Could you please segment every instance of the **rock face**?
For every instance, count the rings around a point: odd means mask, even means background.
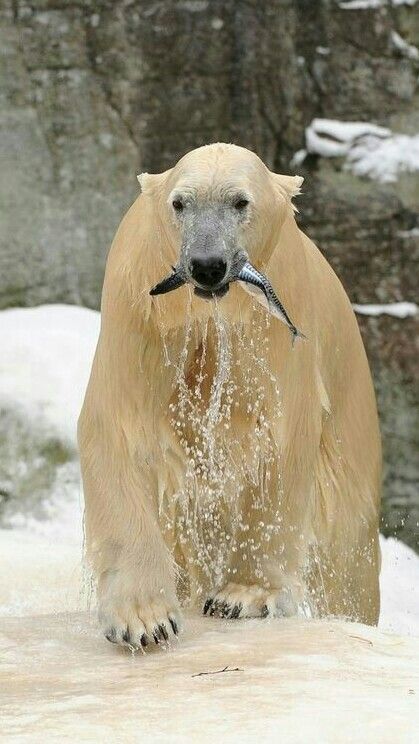
[[[369,121],[412,136],[419,130],[418,57],[414,50],[419,44],[419,4],[412,0],[383,0],[372,8],[350,9],[351,3],[332,0],[129,0],[38,0],[36,4],[18,0],[0,0],[1,25],[0,198],[0,307],[58,301],[98,306],[106,253],[120,217],[137,192],[135,175],[139,170],[162,171],[189,149],[214,140],[230,140],[254,149],[271,168],[286,173],[297,171],[307,179],[300,203],[301,225],[316,241],[341,278],[353,302],[414,301],[417,281],[414,270],[419,244],[418,222],[419,174],[402,175],[395,183],[383,185],[345,172],[340,161],[309,155],[300,166],[290,166],[294,153],[305,146],[305,129],[314,117]],[[375,376],[384,435],[386,524],[414,545],[418,540],[419,504],[414,488],[418,474],[413,465],[415,418],[413,338],[416,320],[363,319],[362,329]]]

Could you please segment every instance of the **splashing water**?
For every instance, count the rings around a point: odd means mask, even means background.
[[[171,361],[166,347],[164,360],[175,368],[175,392],[170,406],[171,424],[184,455],[184,477],[174,497],[176,507],[173,519],[173,496],[169,497],[165,527],[174,533],[182,564],[189,576],[191,593],[199,596],[207,586],[211,588],[236,578],[245,571],[256,581],[265,582],[264,567],[268,558],[272,559],[274,538],[281,528],[279,454],[273,431],[280,424],[281,404],[279,387],[267,361],[269,317],[256,307],[252,328],[232,324],[223,317],[219,306],[215,301],[213,317],[209,321],[193,324],[188,313],[183,346],[176,362]]]

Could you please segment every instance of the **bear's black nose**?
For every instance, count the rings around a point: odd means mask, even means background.
[[[223,259],[211,257],[207,257],[195,258],[191,260],[191,271],[193,279],[199,284],[204,287],[210,288],[215,287],[220,284],[226,274],[227,264]]]

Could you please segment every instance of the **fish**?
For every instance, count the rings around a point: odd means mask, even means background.
[[[275,317],[282,321],[288,328],[292,335],[292,346],[297,338],[308,339],[301,331],[300,332],[291,320],[269,281],[266,276],[257,270],[248,260],[242,267],[235,280],[239,281],[245,290],[251,294]]]
[[[257,270],[248,260],[241,264],[241,267],[237,267],[237,272],[229,281],[238,281],[244,289],[257,299],[272,315],[282,321],[288,328],[292,336],[292,344],[293,346],[296,338],[306,339],[307,337],[294,325],[266,276]],[[157,284],[150,291],[150,295],[154,296],[167,293],[173,291],[187,283],[188,280],[181,268],[172,266],[172,273]],[[195,292],[199,296],[202,291],[200,288],[195,287]],[[222,288],[223,294],[228,290],[229,284]],[[217,290],[213,295],[219,294],[221,290]],[[211,293],[205,292],[205,296],[211,296]]]
[[[149,295],[154,296],[167,293],[176,289],[182,286],[186,283],[186,278],[180,268],[174,267],[172,266],[172,273],[157,284],[150,290]]]

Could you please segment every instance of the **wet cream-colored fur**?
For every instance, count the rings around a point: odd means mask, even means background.
[[[380,442],[375,399],[368,364],[353,310],[338,278],[311,240],[296,225],[291,198],[298,193],[302,179],[272,174],[254,153],[232,145],[216,144],[193,150],[166,173],[141,176],[141,193],[119,226],[108,260],[103,292],[101,332],[79,425],[79,442],[85,495],[88,556],[98,581],[99,616],[109,639],[135,647],[166,636],[181,625],[179,603],[190,601],[225,616],[291,615],[309,607],[316,615],[336,614],[375,624],[379,611],[379,564],[378,523],[381,465]],[[174,188],[191,189],[199,201],[222,200],[225,190],[244,189],[252,195],[248,217],[240,228],[240,242],[254,265],[266,274],[296,325],[308,337],[292,346],[288,328],[268,313],[235,281],[223,299],[209,302],[195,296],[189,285],[155,298],[148,292],[178,261],[181,237],[169,198]]]

